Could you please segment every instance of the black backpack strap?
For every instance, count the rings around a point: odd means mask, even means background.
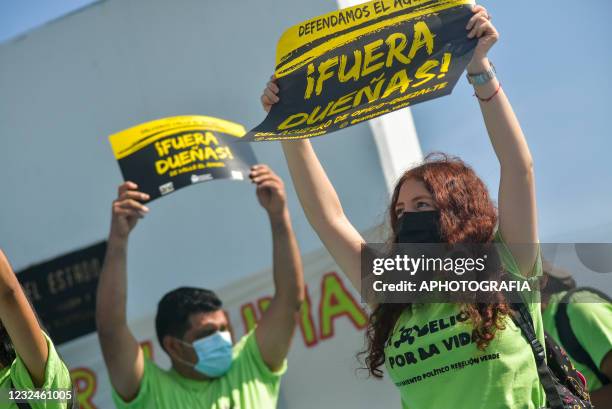
[[[13,401],[19,409],[32,409],[30,404],[27,402],[17,401]],[[10,390],[11,389],[16,389],[11,378],[9,385]]]
[[[523,335],[527,340],[532,350],[536,363],[538,375],[542,386],[546,394],[547,401],[551,409],[564,409],[564,403],[556,387],[556,383],[552,374],[546,362],[546,350],[537,338],[535,329],[531,315],[528,310],[526,304],[522,303],[516,303],[511,306],[516,312],[513,317],[515,323],[520,328]]]
[[[570,299],[577,291],[587,291],[595,294],[610,302],[610,297],[600,291],[592,288],[583,287],[569,290],[559,302],[555,316],[555,323],[561,344],[568,354],[576,361],[588,367],[597,377],[603,385],[609,384],[610,380],[606,375],[601,372],[591,357],[577,339],[572,329],[567,310]]]

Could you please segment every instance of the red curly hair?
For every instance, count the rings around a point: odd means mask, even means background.
[[[388,212],[392,236],[389,241],[396,242],[399,227],[398,218],[395,209],[401,187],[406,180],[411,179],[421,181],[432,196],[440,215],[440,229],[444,242],[451,244],[462,243],[487,243],[493,241],[497,222],[497,212],[485,185],[472,169],[458,158],[439,153],[427,155],[422,165],[405,172],[395,186]],[[366,355],[365,362],[366,368],[373,377],[382,378],[383,374],[379,368],[385,363],[384,347],[402,311],[412,308],[412,303],[380,303],[371,314],[366,332],[367,349],[358,355]],[[468,316],[473,328],[473,336],[479,349],[484,350],[495,336],[496,329],[504,329],[504,318],[510,311],[501,294],[495,294],[491,302],[483,303],[465,304],[460,307]]]

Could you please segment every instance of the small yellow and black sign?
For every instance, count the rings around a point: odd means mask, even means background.
[[[177,116],[148,122],[110,136],[110,142],[124,178],[137,184],[139,190],[150,195],[151,200],[186,186],[211,180],[223,179],[246,180],[252,165],[256,164],[256,159],[250,143],[237,143],[246,133],[244,126],[225,120],[204,116]]]

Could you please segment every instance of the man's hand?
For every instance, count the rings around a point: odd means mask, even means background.
[[[273,74],[270,79],[265,88],[260,99],[262,104],[263,109],[268,113],[273,105],[280,101],[278,96],[279,88],[276,83],[276,79]]]
[[[113,203],[111,228],[110,237],[113,238],[125,240],[137,223],[139,219],[144,217],[150,210],[140,202],[149,200],[149,195],[141,192],[137,191],[138,186],[134,182],[127,181],[120,185],[118,189],[118,197]]]
[[[252,166],[250,177],[253,183],[257,185],[256,193],[260,204],[268,213],[270,217],[278,216],[282,216],[286,209],[286,195],[283,181],[266,165],[259,165]]]

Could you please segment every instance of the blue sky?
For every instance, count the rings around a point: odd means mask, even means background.
[[[609,152],[612,148],[609,127],[612,61],[610,49],[612,4],[609,0],[590,0],[581,4],[568,0],[546,0],[535,2],[521,1],[485,1],[501,34],[501,40],[491,55],[505,89],[512,101],[528,139],[534,157],[537,177],[541,237],[543,241],[612,241],[612,165]],[[478,108],[465,81],[460,81],[452,97],[416,106],[413,110],[416,124],[424,151],[443,151],[460,156],[474,167],[487,183],[495,196],[498,177],[497,163],[486,137]],[[0,0],[0,42],[4,41],[93,2],[89,0],[24,0],[14,1]],[[330,0],[330,10],[336,3]]]
[[[610,50],[612,3],[608,0],[592,0],[580,3],[567,0],[547,0],[538,2],[516,1],[484,1],[500,33],[500,41],[489,56],[497,67],[499,76],[518,116],[534,157],[537,185],[541,241],[612,241],[612,174],[610,125],[612,54]],[[416,106],[412,109],[424,151],[441,150],[458,155],[474,166],[495,194],[498,178],[498,165],[488,142],[476,101],[471,97],[472,91],[466,81],[460,81],[452,96]]]
[[[19,35],[29,30],[44,24],[49,21],[74,11],[86,5],[95,2],[91,0],[56,0],[52,1],[36,0],[0,0],[0,42],[1,42]]]

